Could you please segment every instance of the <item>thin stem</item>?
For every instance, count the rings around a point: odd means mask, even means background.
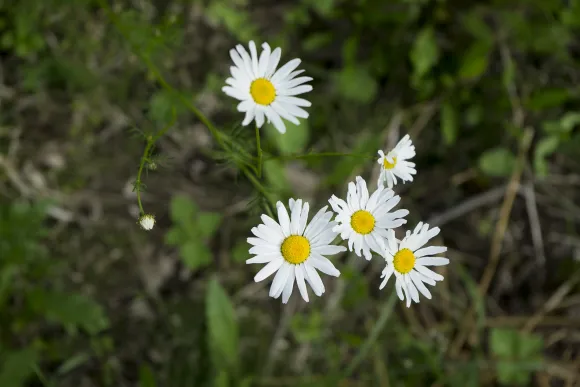
[[[323,157],[350,157],[368,159],[373,159],[374,156],[359,154],[344,153],[332,152],[324,152],[320,153],[313,153],[293,155],[279,156],[269,156],[265,157],[265,160],[270,160],[274,159],[281,160],[288,160],[303,159]]]
[[[395,293],[393,292],[384,304],[382,312],[372,330],[347,368],[343,377],[345,379],[349,378],[356,368],[365,358],[372,347],[376,342],[386,323],[391,315],[397,298]]]
[[[142,185],[141,179],[142,173],[144,169],[144,166],[148,157],[149,152],[154,143],[152,138],[148,137],[146,146],[141,159],[139,168],[135,184],[135,189],[137,198],[137,202],[139,207],[141,216],[145,215],[145,213],[142,205],[141,196],[141,183]]]
[[[258,157],[257,174],[258,178],[261,178],[262,172],[262,150],[260,144],[260,137],[259,128],[257,124],[256,123],[255,130],[256,136],[257,156]]]

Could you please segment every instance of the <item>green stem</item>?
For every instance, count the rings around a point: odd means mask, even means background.
[[[374,157],[369,155],[355,154],[346,153],[330,152],[323,152],[321,153],[312,153],[295,155],[277,156],[269,156],[265,157],[265,160],[270,160],[274,159],[281,160],[288,160],[303,159],[323,157],[349,157],[369,159],[373,159]]]
[[[135,184],[135,189],[137,198],[137,202],[139,207],[141,216],[145,215],[145,213],[142,205],[141,196],[141,178],[148,155],[154,143],[152,138],[149,136],[145,149],[141,158],[140,164]]]
[[[262,172],[262,150],[260,144],[260,137],[259,128],[256,124],[255,129],[256,136],[257,156],[258,157],[257,174],[258,178],[261,178]]]
[[[384,304],[382,312],[372,330],[347,368],[342,379],[348,379],[354,371],[367,355],[373,345],[375,345],[380,334],[384,328],[386,323],[391,315],[397,298],[396,293],[393,292]]]

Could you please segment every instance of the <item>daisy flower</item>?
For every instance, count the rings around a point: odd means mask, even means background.
[[[390,188],[397,184],[397,177],[401,179],[403,182],[414,180],[412,175],[416,174],[415,164],[406,160],[412,159],[415,155],[415,146],[413,145],[409,135],[405,135],[392,150],[385,155],[383,151],[379,149],[378,153],[380,156],[377,161],[382,167],[378,180],[378,185],[384,185],[384,182]]]
[[[254,41],[249,41],[250,54],[242,45],[237,45],[235,49],[230,49],[230,56],[235,65],[230,67],[231,77],[226,79],[226,85],[222,89],[225,94],[241,101],[237,107],[238,111],[246,113],[242,123],[243,127],[249,124],[255,119],[257,127],[262,127],[266,118],[281,133],[285,133],[286,128],[282,118],[299,126],[299,118],[308,118],[309,114],[302,107],[312,106],[309,101],[294,96],[311,91],[313,86],[304,84],[311,81],[311,77],[302,76],[296,77],[305,70],[295,70],[302,61],[294,58],[276,71],[281,55],[281,49],[277,48],[272,51],[267,42],[262,45],[263,50],[259,56]]]
[[[310,285],[316,295],[320,296],[325,292],[325,288],[317,270],[328,275],[338,277],[340,273],[331,262],[323,255],[332,255],[346,250],[345,246],[338,246],[330,244],[338,234],[332,230],[336,222],[330,221],[333,214],[324,207],[307,223],[309,204],[300,200],[289,199],[290,215],[281,202],[277,202],[278,223],[267,215],[260,217],[264,223],[252,228],[252,232],[256,237],[247,238],[248,243],[254,246],[248,251],[256,256],[247,260],[246,264],[261,263],[268,263],[254,277],[255,282],[259,282],[276,273],[269,291],[269,295],[274,298],[279,298],[282,294],[282,302],[287,303],[292,293],[295,281],[303,299],[309,301],[306,282]]]
[[[429,240],[438,235],[441,230],[437,227],[429,229],[429,224],[420,222],[416,227],[413,232],[407,231],[406,236],[400,241],[395,238],[394,230],[390,230],[383,251],[383,255],[387,262],[380,278],[384,278],[380,286],[382,290],[391,276],[395,273],[396,280],[395,287],[398,296],[402,301],[406,299],[406,306],[410,306],[412,301],[419,303],[419,292],[430,300],[432,296],[425,283],[434,286],[437,281],[442,281],[444,277],[425,266],[440,266],[449,264],[449,258],[434,256],[448,250],[443,246],[433,246],[423,247]]]
[[[358,176],[355,183],[351,182],[348,186],[347,201],[338,198],[334,195],[328,200],[337,215],[335,219],[339,224],[332,229],[341,234],[342,239],[348,240],[349,251],[354,251],[360,257],[362,252],[367,260],[371,259],[371,250],[381,254],[381,239],[387,237],[387,230],[398,227],[407,222],[404,218],[409,212],[405,209],[389,212],[400,202],[400,197],[395,195],[391,189],[385,189],[381,184],[370,197],[365,180]]]
[[[139,219],[139,223],[141,227],[145,230],[149,231],[150,230],[154,227],[155,222],[155,218],[153,215],[149,214],[143,214]]]

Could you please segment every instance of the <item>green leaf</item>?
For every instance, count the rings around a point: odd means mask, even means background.
[[[202,241],[196,240],[190,240],[182,245],[180,248],[180,254],[183,261],[189,269],[194,270],[208,266],[212,260],[212,254],[208,247],[204,245]]]
[[[516,346],[517,336],[517,332],[512,329],[502,328],[495,328],[491,330],[490,343],[490,347],[493,354],[498,357],[503,358],[515,358],[517,351]]]
[[[544,345],[542,337],[536,334],[531,334],[519,332],[518,355],[520,359],[525,360],[536,360],[542,358],[542,352]]]
[[[239,354],[238,339],[239,341],[238,326],[234,308],[227,294],[218,282],[216,278],[211,278],[206,295],[206,315],[208,331],[208,341],[212,354],[214,365],[217,369],[229,370],[231,374],[236,374],[239,369]]]
[[[438,63],[440,54],[438,46],[435,37],[434,29],[430,26],[422,29],[417,36],[410,53],[410,59],[414,68],[414,75],[419,78],[423,77],[425,75]]]
[[[200,235],[204,238],[208,238],[214,235],[219,226],[222,219],[222,215],[218,213],[210,212],[201,212],[198,216],[197,220],[199,227],[198,227]]]
[[[173,246],[179,245],[184,242],[183,241],[187,239],[187,235],[186,235],[181,227],[172,227],[165,235],[165,244]]]
[[[65,375],[77,368],[85,364],[91,360],[91,355],[86,352],[81,352],[72,356],[59,366],[57,373],[59,375]]]
[[[463,80],[470,80],[482,76],[488,67],[489,59],[489,55],[491,47],[487,42],[476,42],[471,46],[467,52],[462,58],[462,60],[458,74],[459,78]]]
[[[4,355],[4,360],[5,359],[0,370],[0,386],[5,387],[23,387],[25,382],[31,377],[37,364],[37,355],[32,348],[28,348],[15,352],[10,352]]]
[[[515,167],[516,159],[512,152],[505,148],[493,148],[483,153],[479,160],[479,167],[483,173],[493,177],[505,177],[510,175]]]
[[[93,300],[81,294],[69,294],[60,292],[48,291],[38,289],[28,294],[28,301],[32,309],[43,315],[49,320],[57,322],[70,329],[75,329],[80,328],[91,334],[96,334],[109,327],[109,321],[102,307]]]
[[[574,128],[580,124],[580,112],[567,112],[560,120],[560,125],[564,133],[570,133]]]
[[[360,103],[370,103],[376,97],[378,90],[378,84],[375,78],[370,73],[367,67],[353,65],[344,68],[336,74],[337,91],[344,99]]]
[[[170,211],[171,219],[175,222],[184,225],[192,223],[198,211],[197,205],[189,198],[185,196],[179,195],[172,198],[170,207]]]
[[[571,94],[568,89],[562,88],[548,88],[537,91],[531,95],[529,99],[527,100],[526,105],[529,109],[537,111],[553,107],[557,107],[561,105],[567,101],[571,98]]]
[[[264,125],[265,131],[270,141],[274,143],[282,155],[287,155],[299,153],[305,148],[308,143],[309,137],[309,127],[308,120],[303,119],[298,126],[288,121],[285,121],[286,129],[286,133],[282,134],[271,124]]]
[[[451,103],[447,102],[442,105],[441,111],[441,128],[443,137],[446,145],[453,145],[456,141],[458,132],[457,117],[456,110]]]
[[[534,167],[536,174],[540,177],[545,177],[548,173],[548,167],[547,163],[546,158],[555,152],[559,145],[560,141],[558,136],[555,135],[543,138],[537,143],[534,155]]]
[[[140,387],[156,387],[157,385],[154,375],[150,367],[146,365],[141,365],[139,373]]]

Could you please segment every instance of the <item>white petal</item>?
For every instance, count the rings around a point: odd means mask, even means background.
[[[362,209],[366,209],[367,202],[369,201],[369,193],[366,184],[365,180],[361,177],[357,175],[356,181],[357,189],[359,197],[360,202],[360,206]]]
[[[302,200],[298,199],[295,204],[291,211],[290,218],[290,230],[291,234],[296,235],[298,234],[299,227],[300,223],[300,219],[302,210]]]
[[[426,276],[427,277],[432,279],[436,281],[441,281],[445,278],[443,276],[431,270],[424,266],[416,265],[415,264],[415,269],[420,273]]]
[[[255,113],[256,115],[256,124],[258,128],[261,128],[263,125],[265,121],[265,117],[264,112],[262,109],[263,108],[257,108]]]
[[[252,245],[255,246],[266,246],[271,244],[271,243],[265,240],[260,238],[256,238],[250,237],[251,238],[247,238],[247,242]]]
[[[282,203],[281,202],[277,202],[276,207],[277,207],[278,217],[279,223],[283,232],[285,237],[287,237],[291,234],[290,229],[290,221],[288,213],[286,209]]]
[[[281,49],[279,48],[275,48],[272,52],[272,53],[269,60],[268,65],[265,76],[270,77],[275,71],[280,59],[281,55]]]
[[[281,291],[285,285],[289,275],[290,271],[293,270],[293,265],[285,261],[276,274],[270,288],[269,295],[271,297],[273,297]]]
[[[418,292],[410,277],[407,274],[405,277],[405,281],[407,288],[408,289],[412,299],[414,302],[419,303],[420,301]]]
[[[236,89],[230,86],[224,86],[223,88],[222,86],[222,91],[229,96],[242,101],[247,99],[247,94],[238,89]]]
[[[282,298],[282,302],[285,304],[287,303],[292,293],[293,289],[294,282],[295,276],[295,272],[294,270],[290,270],[288,278],[285,286],[283,290]]]
[[[324,273],[328,275],[337,277],[340,276],[340,271],[333,265],[331,261],[326,258],[315,253],[314,252],[308,260],[308,263],[312,265],[315,268]]]
[[[285,104],[292,105],[292,106],[309,107],[311,106],[311,102],[308,101],[302,98],[300,98],[289,96],[278,96],[277,99]],[[299,116],[297,115],[290,111],[293,114]],[[285,107],[286,109],[286,105],[284,105]]]
[[[291,89],[281,89],[279,93],[279,95],[288,96],[293,96],[303,94],[312,91],[313,87],[310,85],[300,85],[302,86],[298,86]]]
[[[402,301],[405,299],[402,288],[402,278],[398,277],[396,280],[396,282],[395,287],[398,298]]]
[[[246,264],[261,264],[270,262],[276,258],[281,258],[281,254],[278,252],[274,253],[262,254],[260,254],[254,257],[247,260],[246,259]]]
[[[314,292],[317,296],[321,296],[325,292],[325,288],[323,283],[317,271],[306,261],[304,264],[306,279],[312,288]]]
[[[250,41],[249,44],[253,72],[257,78],[258,77],[260,76],[258,72],[258,60],[257,49],[255,44],[254,41]]]
[[[265,279],[271,275],[280,268],[285,261],[284,259],[280,257],[279,259],[275,259],[271,261],[258,272],[254,278],[254,282],[259,282]]]
[[[417,258],[416,263],[423,266],[441,266],[449,264],[449,260],[448,258],[440,257],[422,257],[418,259]]]
[[[386,285],[388,281],[391,277],[394,271],[393,267],[389,265],[383,270],[383,272],[384,278],[379,287],[380,290],[382,290]]]
[[[291,114],[285,109],[284,108],[280,102],[276,101],[274,101],[269,107],[273,109],[276,114],[289,121],[296,125],[300,125],[300,122],[295,116]]]
[[[259,254],[265,254],[274,253],[280,250],[277,246],[270,244],[267,245],[255,246],[254,246],[249,249],[249,253],[258,255]]]
[[[319,254],[324,255],[332,255],[337,254],[341,252],[346,251],[346,248],[343,246],[329,245],[324,246],[316,247],[312,250]]]
[[[242,123],[242,126],[247,126],[255,117],[255,104],[254,107],[246,111],[245,117]]]
[[[305,280],[305,276],[303,263],[298,265],[294,265],[295,275],[297,284],[302,297],[306,302],[309,302],[308,294],[306,285]]]
[[[268,106],[265,111],[265,112],[269,119],[277,130],[282,134],[286,133],[286,128],[284,123],[280,117],[280,115],[270,106]]]
[[[300,218],[298,230],[298,235],[303,235],[304,231],[306,227],[309,211],[309,203],[305,202],[303,206]]]
[[[421,257],[429,255],[435,255],[447,251],[447,247],[441,246],[429,246],[415,251],[414,255],[417,257]]]
[[[412,270],[409,274],[410,277],[413,282],[417,288],[426,298],[431,299],[432,297],[431,293],[430,292],[427,287],[423,284],[423,282],[416,271]]]
[[[276,72],[271,79],[272,83],[277,83],[282,81],[295,69],[296,69],[301,62],[301,60],[297,58],[295,58],[290,61],[283,66],[279,69]]]
[[[263,50],[260,56],[258,67],[258,76],[261,77],[265,77],[269,62],[270,58],[271,51],[270,47],[267,43],[263,43],[262,46]]]

